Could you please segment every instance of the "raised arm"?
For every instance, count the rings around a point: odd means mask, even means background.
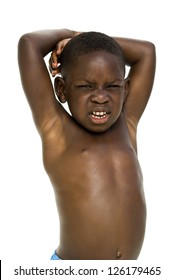
[[[38,31],[26,34],[21,37],[18,44],[18,58],[19,66],[23,88],[31,108],[33,115],[34,120],[37,127],[40,133],[42,133],[56,121],[60,122],[60,118],[62,107],[56,100],[54,94],[52,83],[46,66],[44,61],[44,57],[55,48],[56,43],[64,39],[73,37],[73,31],[65,29],[59,30],[52,30]]]
[[[151,93],[155,74],[155,66],[156,62],[155,47],[151,42],[130,39],[120,38],[114,38],[120,45],[123,50],[125,57],[127,66],[130,66],[130,69],[128,77],[130,82],[129,83],[129,93],[123,108],[126,118],[129,123],[136,128],[139,120],[144,111]]]

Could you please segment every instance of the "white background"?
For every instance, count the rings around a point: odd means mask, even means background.
[[[21,86],[17,62],[17,45],[19,37],[24,33],[40,29],[65,28],[82,31],[88,31],[92,30],[104,32],[110,35],[127,37],[150,40],[156,45],[157,55],[157,67],[155,83],[150,101],[140,123],[138,133],[138,141],[139,159],[143,170],[145,191],[148,211],[147,226],[144,245],[138,261],[153,262],[158,265],[163,261],[170,262],[173,246],[172,240],[173,232],[173,208],[172,193],[173,181],[172,177],[173,169],[172,161],[173,157],[173,143],[172,122],[173,118],[172,87],[172,53],[173,47],[172,30],[173,22],[171,1],[134,0],[118,1],[114,0],[100,1],[66,1],[32,1],[10,1],[6,0],[0,7],[1,32],[0,37],[1,59],[0,76],[1,80],[0,107],[0,212],[1,219],[0,228],[0,259],[9,260],[17,259],[28,260],[36,259],[47,261],[58,244],[58,232],[59,228],[53,190],[42,164],[41,142],[33,123],[32,116]]]

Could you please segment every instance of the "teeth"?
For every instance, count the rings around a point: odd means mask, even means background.
[[[92,112],[93,115],[102,116],[106,114],[106,112],[105,111],[99,112],[93,111],[95,112]]]
[[[97,118],[102,118],[107,114],[106,111],[98,112],[99,111],[94,111],[93,110],[92,115]]]

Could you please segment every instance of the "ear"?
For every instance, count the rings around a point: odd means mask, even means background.
[[[127,77],[124,81],[124,102],[125,102],[129,92],[130,83],[130,79],[128,78]]]
[[[56,95],[61,103],[65,103],[67,101],[65,93],[65,84],[64,79],[60,77],[56,77],[54,81],[54,87]]]

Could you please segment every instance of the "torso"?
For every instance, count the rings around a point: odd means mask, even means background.
[[[109,131],[98,134],[94,134],[85,130],[79,126],[72,120],[67,123],[69,127],[64,127],[63,135],[60,140],[59,137],[50,137],[44,141],[44,161],[46,169],[54,188],[60,220],[60,244],[58,249],[58,253],[61,258],[70,260],[77,259],[93,260],[96,259],[137,259],[142,245],[145,228],[145,219],[146,213],[142,182],[142,176],[136,153],[132,147],[127,126],[122,115]],[[61,141],[61,148],[59,147]]]

